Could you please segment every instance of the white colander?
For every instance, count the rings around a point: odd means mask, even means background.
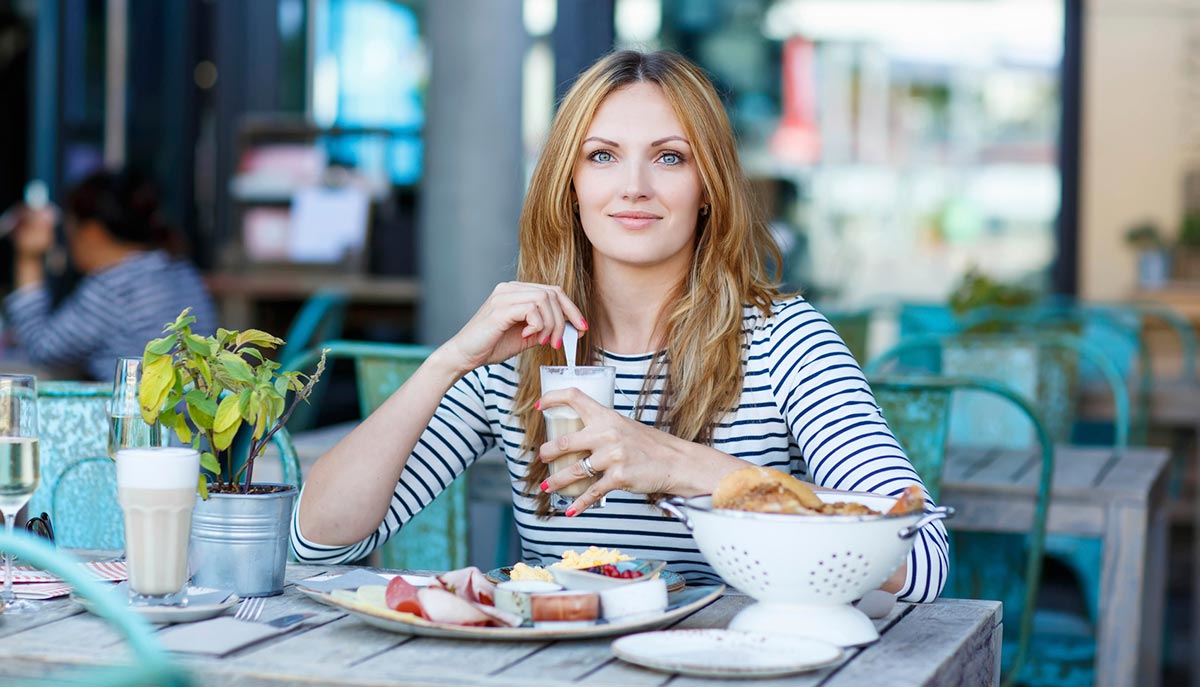
[[[690,529],[701,553],[726,582],[760,602],[740,611],[729,628],[809,637],[851,647],[879,639],[872,621],[850,603],[884,583],[911,551],[916,533],[925,525],[953,514],[951,507],[937,507],[922,514],[843,516],[767,514],[711,508],[711,495],[686,499],[673,497],[660,504]],[[817,494],[824,502],[857,502],[883,514],[896,502],[895,498],[870,494],[828,492]]]

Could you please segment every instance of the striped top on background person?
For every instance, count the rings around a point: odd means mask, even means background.
[[[193,330],[203,335],[212,334],[216,324],[215,308],[199,273],[188,261],[173,258],[161,249],[132,253],[116,265],[86,276],[56,310],[52,309],[49,289],[42,283],[19,289],[5,299],[6,323],[14,332],[22,350],[32,363],[48,366],[81,368],[89,377],[99,380],[112,380],[116,358],[125,355],[140,356],[147,342],[162,335],[164,325],[174,321],[183,309],[190,307],[197,320]]]
[[[857,363],[827,320],[799,296],[774,303],[769,319],[754,307],[744,308],[743,388],[737,408],[720,421],[713,433],[713,447],[750,463],[788,471],[827,488],[875,492],[893,497],[920,480],[886,424]],[[497,442],[505,454],[512,485],[516,522],[526,562],[545,565],[556,561],[566,549],[584,550],[589,546],[614,547],[640,558],[660,559],[694,584],[717,581],[685,526],[649,503],[646,496],[617,490],[608,494],[606,508],[585,511],[574,517],[537,518],[535,499],[521,491],[531,457],[520,450],[525,431],[510,413],[517,380],[514,360],[479,368],[461,379],[443,399],[404,468],[384,520],[375,532],[356,544],[335,547],[313,544],[300,533],[297,508],[292,530],[292,548],[301,562],[333,564],[358,560],[380,546]],[[921,530],[908,562],[908,577],[898,597],[907,601],[933,601],[941,590],[948,570],[946,533],[940,522]],[[597,363],[616,367],[615,410],[653,427],[663,379],[656,379],[639,417],[634,414],[653,355],[621,356],[604,353]]]

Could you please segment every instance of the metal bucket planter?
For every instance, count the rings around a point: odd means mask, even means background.
[[[287,485],[259,484],[260,487],[281,486],[287,490],[265,494],[230,494],[212,493],[207,501],[198,498],[192,521],[189,561],[193,575],[192,584],[203,587],[232,590],[241,597],[278,595],[283,591],[285,567],[287,561],[289,530],[297,489]]]

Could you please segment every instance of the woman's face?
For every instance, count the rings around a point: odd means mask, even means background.
[[[663,268],[685,272],[689,267],[699,213],[704,201],[699,173],[683,129],[658,85],[640,82],[610,93],[599,107],[588,130],[573,172],[573,184],[583,230],[593,247],[593,263],[600,269],[605,261],[625,266]]]

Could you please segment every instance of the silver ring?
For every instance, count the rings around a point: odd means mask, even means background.
[[[592,478],[597,477],[598,473],[592,466],[590,463],[590,456],[581,459],[581,464],[586,473],[587,477]]]

